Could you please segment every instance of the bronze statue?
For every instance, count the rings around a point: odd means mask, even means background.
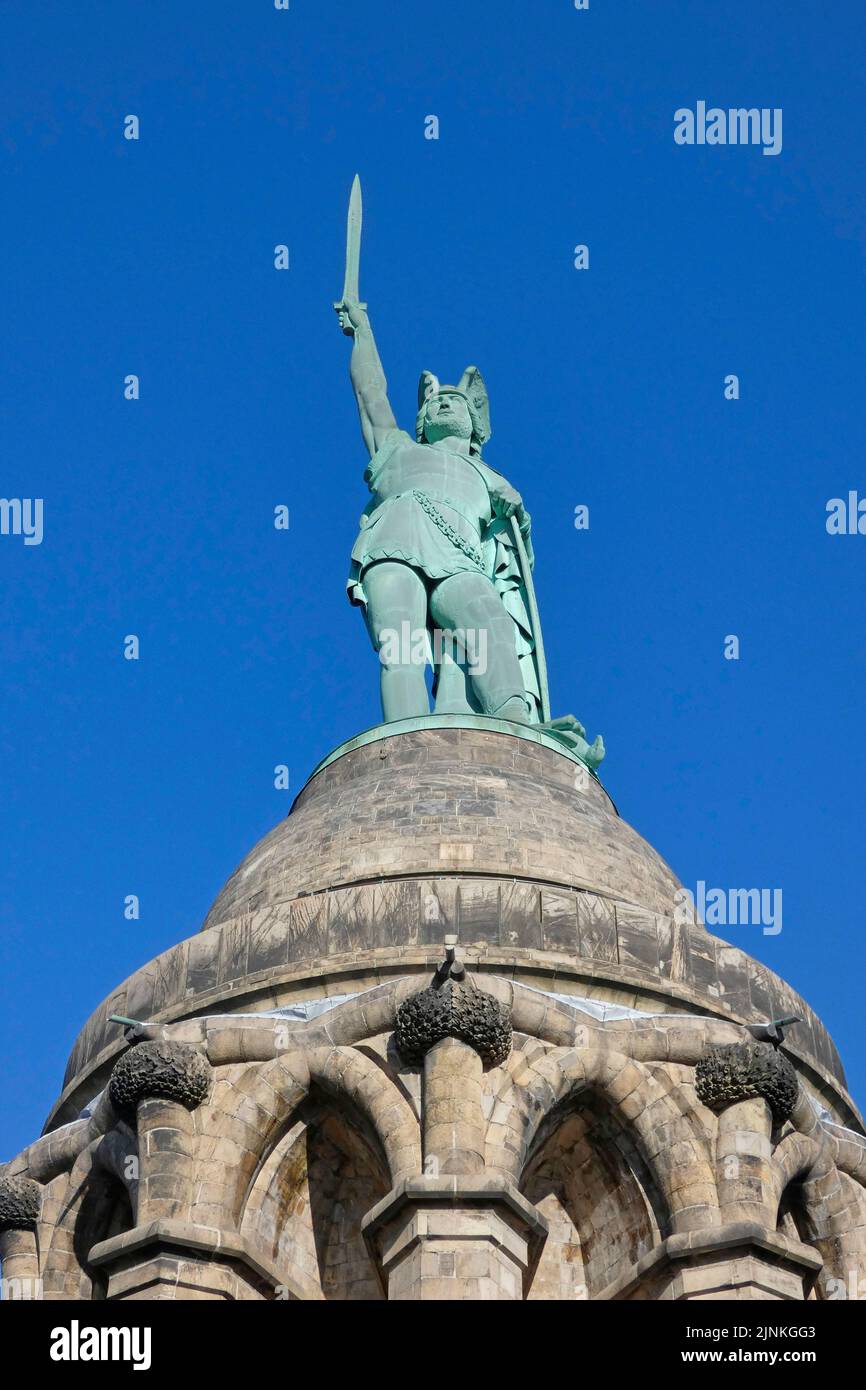
[[[434,714],[479,714],[516,723],[543,725],[594,768],[605,754],[600,737],[589,747],[582,726],[571,716],[551,721],[541,633],[532,580],[531,520],[520,495],[502,475],[482,461],[482,450],[491,435],[489,399],[480,371],[468,366],[457,385],[444,385],[428,370],[421,374],[414,437],[398,426],[387,393],[387,384],[366,309],[358,294],[361,211],[361,187],[356,176],[349,203],[345,292],[336,306],[342,331],[353,339],[350,373],[370,462],[364,475],[372,496],[363,513],[347,586],[351,602],[361,608],[380,663],[383,716],[386,722],[429,715],[426,667],[433,665]]]

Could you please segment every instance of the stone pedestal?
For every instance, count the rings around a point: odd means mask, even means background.
[[[605,1299],[633,1301],[686,1300],[805,1300],[812,1290],[824,1263],[818,1253],[811,1247],[745,1220],[705,1231],[672,1236],[643,1258],[634,1270],[604,1292]]]
[[[180,1299],[494,1299],[801,1299],[866,1279],[866,1135],[829,1035],[808,1004],[765,966],[682,916],[682,885],[653,848],[621,818],[601,783],[547,732],[478,717],[435,716],[369,731],[330,754],[301,790],[290,813],[239,863],[197,933],[134,972],[89,1018],[76,1043],[45,1133],[0,1173],[0,1244],[7,1277],[38,1275],[51,1298]],[[114,1015],[147,1021],[146,1040],[130,1046]],[[138,1184],[126,1183],[123,1161],[137,1149]],[[783,1037],[755,1024],[796,1016]]]
[[[89,1263],[105,1271],[107,1278],[106,1298],[122,1300],[253,1300],[285,1298],[289,1296],[277,1272],[253,1258],[241,1239],[186,1222],[163,1220],[140,1226],[94,1246],[90,1252]]]
[[[522,1300],[525,1279],[538,1260],[548,1227],[540,1213],[508,1183],[461,1176],[404,1181],[369,1213],[363,1223],[364,1236],[381,1270],[388,1300]]]

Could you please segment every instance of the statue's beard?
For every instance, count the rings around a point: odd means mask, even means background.
[[[428,418],[425,424],[425,434],[427,441],[432,443],[449,438],[455,438],[463,440],[470,440],[472,433],[471,423],[439,417],[434,420]]]

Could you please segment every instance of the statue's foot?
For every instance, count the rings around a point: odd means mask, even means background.
[[[436,715],[472,715],[478,713],[465,700],[441,701],[437,699],[432,712]]]
[[[606,752],[602,736],[599,733],[584,755],[585,762],[594,771],[603,760]]]
[[[514,722],[525,723],[531,722],[525,700],[516,695],[504,702],[494,713],[494,717]]]
[[[583,739],[586,733],[585,726],[571,714],[549,720],[545,725],[553,734]]]
[[[602,736],[598,735],[590,746],[584,737],[585,728],[572,714],[553,719],[540,726],[561,742],[575,754],[594,772],[605,756],[605,749]]]

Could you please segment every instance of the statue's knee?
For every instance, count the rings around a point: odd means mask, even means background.
[[[460,572],[442,581],[434,592],[431,601],[431,614],[438,625],[444,628],[455,628],[470,626],[474,617],[480,617],[485,610],[488,586],[495,604],[501,606],[491,583],[478,573]]]
[[[492,585],[487,589],[476,589],[467,599],[464,626],[486,630],[490,636],[499,636],[509,631],[512,621]]]

